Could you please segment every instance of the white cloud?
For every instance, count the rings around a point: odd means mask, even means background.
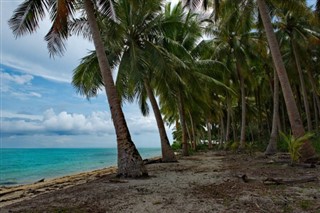
[[[4,72],[1,72],[1,76],[2,80],[7,80],[13,82],[17,84],[23,85],[24,84],[30,84],[30,83],[33,78],[33,76],[31,75],[25,74],[27,75],[15,75]]]
[[[0,111],[0,116],[1,118],[14,119],[19,119],[24,120],[22,119],[35,120],[40,120],[38,121],[42,120],[42,117],[44,116],[38,115],[26,114],[18,113],[14,113],[9,111],[3,110]]]
[[[86,116],[82,114],[70,113],[63,111],[59,113],[55,113],[53,109],[48,109],[41,115],[33,115],[13,113],[8,111],[1,111],[1,117],[3,118],[2,127],[2,131],[4,135],[28,135],[41,134],[46,135],[50,134],[57,135],[114,135],[115,133],[113,123],[110,114],[107,112],[98,111]],[[128,115],[127,118],[128,125],[132,134],[137,135],[148,133],[157,133],[157,128],[155,119],[152,117],[145,117],[133,115]]]
[[[36,97],[40,98],[43,96],[39,93],[35,92],[31,92],[28,94],[32,97]]]
[[[43,96],[39,93],[33,92],[16,92],[11,90],[13,89],[5,91],[1,90],[3,92],[9,92],[11,96],[23,101],[26,100],[28,100],[30,98],[35,98],[33,97],[40,98]]]

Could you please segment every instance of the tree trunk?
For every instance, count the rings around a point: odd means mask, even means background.
[[[272,128],[269,143],[265,152],[266,155],[272,155],[276,153],[277,151],[277,146],[278,130],[279,112],[279,86],[278,77],[276,72],[274,69],[274,80],[273,99],[273,113]]]
[[[117,138],[118,156],[118,176],[129,177],[136,177],[147,176],[148,174],[141,157],[139,153],[131,139],[130,133],[126,123],[125,119],[120,103],[116,88],[113,80],[112,75],[105,51],[104,46],[96,20],[92,0],[85,0],[84,3],[85,9],[87,16],[88,22],[91,30],[93,42],[95,47],[100,69],[104,84],[106,93],[108,100]]]
[[[193,151],[194,150],[196,150],[196,137],[194,125],[193,119],[191,114],[189,110],[188,112],[190,119],[191,126],[192,132],[192,140],[191,142]]]
[[[238,63],[240,62],[236,62],[237,64],[237,68],[240,82],[241,98],[241,131],[240,140],[240,144],[239,148],[240,150],[245,148],[246,138],[246,107],[245,92],[245,88],[244,79],[242,73],[240,69],[240,65]]]
[[[296,66],[298,71],[299,77],[302,93],[304,105],[305,111],[306,112],[308,131],[311,132],[312,130],[312,124],[310,110],[308,100],[307,92],[306,90],[305,83],[301,67],[299,56],[298,54],[296,45],[292,38],[291,39],[292,47],[295,59]]]
[[[212,149],[213,148],[212,141],[212,133],[211,132],[212,126],[209,120],[210,119],[207,119],[207,123],[208,137],[208,149]]]
[[[184,102],[183,102],[181,93],[179,90],[178,95],[178,109],[180,118],[180,122],[182,131],[182,155],[184,156],[188,156],[189,154],[188,150],[187,135],[187,130],[185,118]]]
[[[226,130],[226,134],[225,139],[226,143],[228,143],[230,139],[229,140],[230,135],[230,131],[231,117],[231,108],[230,104],[231,106],[229,99],[229,97],[227,97],[227,119]]]
[[[293,94],[287,74],[282,58],[277,40],[271,23],[271,19],[268,14],[267,6],[264,0],[257,0],[258,6],[260,13],[261,18],[265,29],[266,35],[271,53],[274,64],[278,75],[287,109],[288,114],[292,132],[295,138],[303,136],[305,132],[301,119]],[[301,156],[300,160],[304,161],[314,156],[315,154],[315,150],[309,140],[304,142],[301,148]]]
[[[170,145],[166,132],[164,124],[159,107],[149,82],[147,79],[144,79],[144,83],[147,93],[149,99],[156,119],[157,124],[160,137],[162,154],[162,162],[177,162],[176,156],[175,155]]]
[[[319,135],[319,120],[320,112],[319,114],[317,109],[318,107],[316,103],[316,97],[317,95],[314,91],[313,93],[313,97],[314,109],[315,125],[315,130],[317,135]]]
[[[236,123],[234,117],[234,116],[235,115],[231,114],[231,121],[232,125],[231,123],[232,127],[233,136],[233,140],[235,143],[238,139],[237,134]]]
[[[223,116],[221,116],[220,121],[221,137],[219,147],[219,149],[222,149],[225,137],[225,128]]]
[[[320,114],[320,102],[318,94],[318,90],[315,82],[310,70],[308,69],[307,68],[307,72],[309,80],[309,81],[311,84],[313,90],[314,96],[316,103],[318,111],[319,116]]]
[[[283,100],[281,103],[281,112],[282,116],[283,130],[282,132],[285,133],[287,133],[287,123],[286,120],[287,122],[286,115],[284,108],[285,108],[284,105]]]

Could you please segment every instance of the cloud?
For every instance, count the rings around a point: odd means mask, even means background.
[[[8,111],[1,111],[2,123],[1,131],[5,136],[20,135],[33,135],[37,134],[46,135],[114,135],[115,133],[113,124],[110,113],[101,111],[93,112],[89,115],[86,115],[74,113],[70,113],[63,111],[59,113],[55,113],[53,109],[48,109],[41,115],[33,115],[17,113],[13,113]],[[156,133],[157,129],[155,119],[152,117],[145,117],[133,115],[129,115],[127,118],[128,125],[132,134],[137,135],[148,133]]]
[[[87,116],[82,114],[70,113],[63,111],[57,114],[52,109],[48,109],[41,116],[37,116],[37,119],[26,119],[31,117],[28,115],[15,114],[17,115],[15,117],[13,112],[8,117],[8,112],[2,114],[3,120],[2,126],[2,130],[3,134],[8,135],[31,135],[35,134],[54,135],[61,135],[94,134],[114,134],[113,126],[111,121],[110,116],[107,112],[94,112]]]
[[[1,76],[2,80],[7,80],[15,83],[21,85],[26,84],[30,84],[30,83],[33,78],[33,76],[28,74],[22,75],[18,75],[10,74],[5,72],[1,72]]]

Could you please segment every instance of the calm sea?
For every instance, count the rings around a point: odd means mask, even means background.
[[[12,185],[32,183],[45,177],[45,179],[63,176],[102,168],[117,165],[117,152],[116,148],[90,148],[72,149],[59,148],[37,149],[39,148],[31,149],[14,149],[2,148],[0,151],[0,185]],[[143,159],[162,155],[160,148],[138,148],[139,151]]]

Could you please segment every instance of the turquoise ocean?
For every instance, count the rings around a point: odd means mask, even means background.
[[[21,149],[11,148],[2,148],[0,151],[0,185],[5,186],[25,184],[32,183],[43,178],[47,179],[59,177],[78,173],[117,165],[117,148],[35,148],[25,148]],[[159,156],[161,155],[161,148],[138,148],[139,152],[143,159]]]

